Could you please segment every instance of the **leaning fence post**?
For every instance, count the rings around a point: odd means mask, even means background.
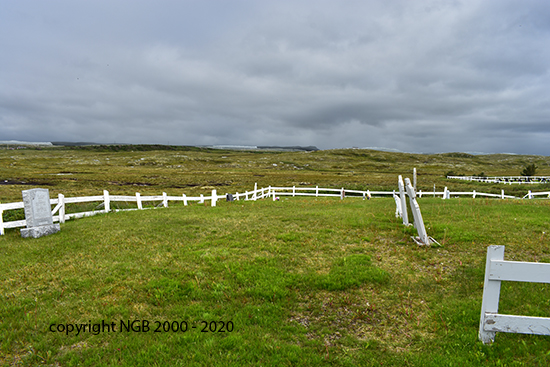
[[[399,194],[401,206],[401,216],[403,220],[403,224],[407,226],[409,225],[408,215],[406,201],[404,189],[404,185],[403,180],[401,175],[399,175],[398,178],[398,184],[399,190],[400,196]]]
[[[395,190],[393,190],[393,196],[396,204],[396,208],[395,217],[398,218],[398,217],[402,216],[401,202],[400,198],[396,195]]]
[[[59,222],[61,223],[65,223],[65,208],[64,195],[62,194],[58,194],[58,205],[60,205],[58,214],[59,216]]]
[[[504,260],[504,246],[496,246],[492,245],[487,247],[487,254],[482,304],[481,311],[479,333],[479,338],[484,344],[494,342],[496,332],[484,331],[485,317],[487,313],[492,313],[497,314],[500,294],[501,281],[497,280],[491,280],[489,279],[491,268],[491,262],[494,260]]]
[[[104,190],[104,208],[105,212],[109,212],[110,210],[110,201],[109,192],[106,190]]]
[[[213,189],[212,192],[211,206],[214,207],[216,206],[217,197],[217,193],[215,189]]]
[[[138,209],[143,209],[142,205],[141,196],[139,192],[136,192],[136,200]]]
[[[409,197],[411,209],[413,214],[415,229],[416,227],[419,237],[419,242],[424,245],[430,245],[431,243],[430,239],[427,234],[425,228],[419,206],[416,200],[416,195],[413,187],[412,186],[409,178],[405,178],[405,182],[407,191]]]

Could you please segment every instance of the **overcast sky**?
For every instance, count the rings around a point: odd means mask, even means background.
[[[186,145],[232,144],[247,145],[314,145],[322,149],[353,147],[381,147],[411,152],[502,152],[550,155],[550,1],[468,0],[464,1],[284,0],[150,0],[0,0],[0,140],[49,141],[87,141],[105,143],[152,143]]]

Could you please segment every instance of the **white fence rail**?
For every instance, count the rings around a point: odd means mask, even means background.
[[[513,184],[533,184],[550,183],[550,176],[509,176],[487,177],[465,176],[447,176],[447,179],[457,179],[462,180],[489,183],[500,183],[512,185]]]
[[[501,285],[501,281],[529,282],[544,283],[550,283],[550,264],[546,263],[521,262],[513,261],[504,261],[504,246],[488,246],[487,253],[484,287],[479,330],[479,339],[485,344],[494,342],[496,332],[518,333],[542,335],[550,335],[550,318],[498,314],[498,309]]]

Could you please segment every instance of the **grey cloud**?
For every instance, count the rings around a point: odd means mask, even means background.
[[[0,16],[0,46],[7,51],[0,58],[0,140],[56,140],[188,144],[311,145],[327,148],[355,146],[381,146],[409,151],[514,151],[518,153],[550,154],[544,142],[549,138],[550,54],[550,6],[543,2],[427,1],[289,1],[263,2],[133,1],[81,3],[60,0],[49,2],[11,2]]]

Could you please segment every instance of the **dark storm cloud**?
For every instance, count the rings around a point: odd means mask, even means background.
[[[321,148],[378,146],[409,151],[474,151],[549,154],[550,122],[550,50],[550,3],[538,1],[399,1],[389,2],[367,1],[157,1],[23,1],[4,3],[0,18],[0,140],[77,141],[189,144],[315,145]]]

